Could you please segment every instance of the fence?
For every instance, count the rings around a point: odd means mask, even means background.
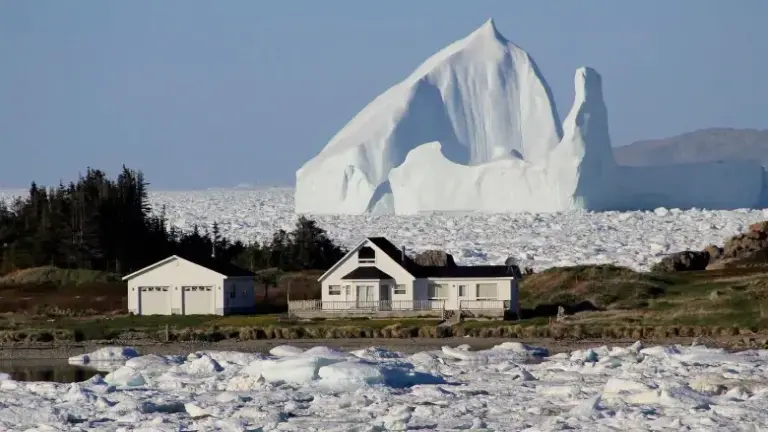
[[[311,300],[298,300],[288,302],[288,308],[289,312],[305,311],[353,311],[357,310],[362,311],[426,311],[441,310],[445,309],[445,301],[439,300],[408,300],[356,301],[333,301]]]
[[[387,317],[443,316],[445,309],[445,301],[439,300],[397,300],[367,301],[333,301],[311,300],[298,300],[288,302],[288,311],[290,315],[309,318],[333,315],[342,317],[360,315]]]
[[[502,310],[506,310],[510,308],[510,300],[489,300],[460,300],[460,309],[463,310],[473,311],[474,310],[485,310],[489,311]]]

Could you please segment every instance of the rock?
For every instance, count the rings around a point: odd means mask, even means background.
[[[708,252],[704,251],[684,251],[669,255],[662,259],[660,262],[653,266],[652,271],[659,272],[693,271],[705,270],[710,262],[710,256]]]
[[[710,259],[710,264],[707,268],[712,270],[716,269],[757,266],[768,264],[768,220],[750,225],[748,232],[736,235],[728,239],[722,249],[718,248],[721,252],[714,258]]]
[[[750,225],[749,227],[749,231],[752,232],[764,232],[762,233],[768,232],[768,221],[762,221]]]
[[[709,258],[710,262],[711,263],[721,258],[723,254],[723,248],[720,247],[716,245],[709,245],[703,250],[709,254]]]
[[[420,253],[414,257],[414,261],[418,264],[422,266],[456,267],[457,266],[452,255],[443,251],[437,250],[427,250]]]

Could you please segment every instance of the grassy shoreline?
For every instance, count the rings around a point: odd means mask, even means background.
[[[521,285],[522,321],[466,321],[452,327],[438,326],[439,321],[432,319],[336,319],[289,322],[280,321],[276,315],[235,316],[127,316],[112,312],[119,296],[124,297],[124,291],[113,289],[107,290],[84,284],[74,286],[53,284],[34,286],[26,279],[22,285],[12,284],[0,288],[0,302],[8,306],[5,313],[0,313],[0,348],[22,344],[77,343],[91,341],[125,342],[144,341],[148,343],[175,342],[232,342],[276,340],[455,338],[487,338],[574,340],[601,339],[606,341],[624,339],[644,340],[682,337],[735,338],[753,339],[758,346],[768,339],[768,267],[671,273],[646,273],[609,265],[591,265],[549,269],[525,278]],[[103,304],[107,308],[88,313],[75,313],[56,303],[41,303],[52,298],[67,298],[71,306],[88,297],[90,305]],[[551,324],[559,306],[565,307],[568,317],[564,323]],[[37,309],[12,309],[22,301],[36,303]],[[302,274],[294,277],[308,284],[314,275]],[[67,273],[61,273],[61,280],[74,279]],[[283,297],[276,288],[272,300]],[[46,269],[44,280],[54,279]],[[86,283],[96,276],[90,275]]]

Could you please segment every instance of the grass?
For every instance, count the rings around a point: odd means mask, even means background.
[[[523,282],[521,288],[521,304],[530,310],[555,309],[559,305],[572,309],[572,316],[567,319],[571,325],[605,325],[628,324],[639,326],[698,326],[731,328],[736,327],[758,332],[768,328],[768,267],[759,267],[696,272],[684,272],[667,274],[642,273],[615,266],[579,266],[551,269],[531,277]],[[579,309],[574,307],[585,303],[591,307]]]
[[[48,266],[46,267],[38,267],[18,270],[0,277],[0,287],[11,287],[35,284],[36,285],[73,286],[98,283],[117,283],[121,282],[121,278],[119,274],[83,269],[66,269]]]

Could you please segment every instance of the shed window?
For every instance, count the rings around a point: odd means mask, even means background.
[[[498,294],[497,293],[497,283],[483,283],[481,284],[477,284],[477,288],[476,299],[497,299]]]
[[[358,264],[375,264],[376,260],[375,259],[375,252],[373,248],[366,246],[361,248],[358,252]]]
[[[428,296],[430,300],[439,299],[444,299],[448,297],[448,286],[439,284],[430,284],[428,288]]]
[[[395,286],[394,293],[396,295],[403,295],[407,294],[407,290],[406,285],[402,284]]]
[[[341,286],[339,285],[330,285],[329,288],[329,292],[328,290],[329,295],[341,295]]]

